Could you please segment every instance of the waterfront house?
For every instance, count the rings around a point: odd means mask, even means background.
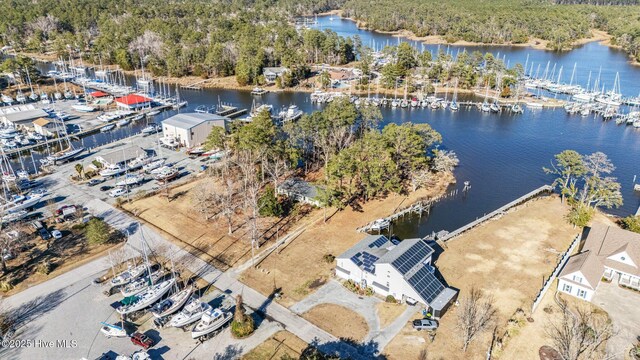
[[[318,198],[318,188],[315,186],[307,182],[300,179],[288,179],[277,186],[276,193],[280,195],[284,195],[295,201],[301,202],[315,206],[320,208],[321,204]]]
[[[282,77],[284,73],[288,71],[288,69],[284,67],[265,67],[263,70],[263,76],[264,76],[267,83],[273,83],[275,82],[277,78],[281,78]]]
[[[144,149],[139,146],[135,145],[130,145],[98,156],[94,159],[103,165],[103,167],[107,167],[119,165],[123,165],[131,162],[135,160],[143,160],[147,157],[147,153]]]
[[[640,234],[615,227],[595,223],[592,227],[584,227],[580,251],[569,259],[558,277],[558,290],[590,302],[601,280],[612,281],[622,286],[640,290]]]
[[[203,144],[214,127],[223,127],[227,132],[228,128],[228,118],[214,114],[204,113],[181,113],[173,116],[163,121],[162,124],[163,133],[165,138],[174,138],[181,146],[190,147],[197,146]]]
[[[39,118],[33,122],[33,128],[34,132],[44,136],[49,137],[57,135],[59,131],[61,131],[66,126],[62,122],[53,119],[43,118]]]
[[[136,94],[128,94],[128,95],[121,97],[115,99],[116,105],[120,108],[127,110],[135,110],[151,106],[152,100],[148,97]]]
[[[362,287],[371,287],[375,293],[385,297],[389,295],[393,296],[396,300],[409,303],[420,303],[427,307],[435,318],[440,318],[457,297],[457,291],[444,285],[435,275],[435,269],[431,263],[434,250],[424,239],[409,239],[402,241],[389,240],[383,235],[369,235],[342,254],[337,257],[336,275],[341,278],[354,281]]]

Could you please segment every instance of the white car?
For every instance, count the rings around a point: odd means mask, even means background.
[[[54,239],[58,239],[62,238],[62,233],[58,230],[53,230],[52,229],[51,234]]]
[[[123,188],[116,188],[109,192],[109,196],[114,197],[118,197],[123,195],[126,194],[127,191]]]

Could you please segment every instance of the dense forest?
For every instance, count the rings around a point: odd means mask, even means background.
[[[309,11],[322,11],[337,5],[329,1],[325,2],[283,0],[279,1],[260,0],[256,1],[175,1],[169,2],[158,0],[71,0],[31,2],[0,0],[0,45],[11,45],[18,51],[42,53],[49,52],[65,59],[79,54],[94,63],[117,64],[127,71],[142,65],[155,75],[236,76],[240,84],[259,82],[262,67],[284,65],[292,70],[284,80],[291,86],[308,72],[307,64],[312,61],[334,64],[344,64],[354,59],[356,50],[352,40],[338,37],[334,32],[313,30],[297,31],[292,24],[292,14],[303,8]]]
[[[590,1],[567,1],[572,5],[558,5],[551,1],[537,0],[496,0],[488,1],[454,0],[444,2],[437,0],[407,0],[400,2],[392,0],[347,0],[343,7],[343,15],[361,22],[369,28],[384,31],[408,30],[419,36],[440,35],[450,42],[461,40],[474,42],[499,44],[508,43],[525,43],[532,37],[550,41],[548,47],[554,50],[567,49],[577,39],[589,36],[589,29],[598,29],[606,31],[614,36],[613,43],[619,45],[633,57],[638,58],[640,50],[640,6],[597,6],[589,4],[628,4],[637,5],[638,1],[630,0]],[[561,0],[557,3],[568,3]]]

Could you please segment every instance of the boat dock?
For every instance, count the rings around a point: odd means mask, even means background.
[[[195,90],[202,90],[202,84],[203,84],[208,81],[208,79],[204,79],[204,80],[197,81],[197,82],[181,86],[182,89]]]
[[[120,120],[128,119],[132,119],[141,114],[146,114],[146,112],[135,113],[135,114],[108,122],[86,129],[80,131],[69,135],[70,138],[79,140],[80,138],[99,132],[102,128],[110,125],[115,123]],[[5,155],[9,157],[15,156],[19,154],[24,151],[30,151],[36,149],[47,147],[49,145],[60,142],[60,138],[51,138],[44,141],[39,142],[28,146],[25,146],[10,150],[5,150]],[[165,111],[166,110],[171,109],[171,105],[164,105],[157,107],[153,108],[153,110]]]
[[[553,187],[549,185],[545,185],[522,196],[490,213],[483,216],[468,224],[449,233],[438,240],[445,242],[452,239],[477,226],[495,217],[503,214],[511,208],[521,204],[544,193],[549,193],[553,192]]]
[[[235,118],[247,113],[247,109],[240,109],[237,107],[230,105],[225,105],[223,104],[218,106],[218,110],[215,113],[220,116],[225,116],[231,119]]]

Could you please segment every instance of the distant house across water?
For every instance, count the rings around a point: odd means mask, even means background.
[[[288,71],[288,69],[284,67],[265,67],[263,70],[263,75],[268,83],[273,83],[275,82],[277,78],[281,78],[282,77],[284,73]]]

